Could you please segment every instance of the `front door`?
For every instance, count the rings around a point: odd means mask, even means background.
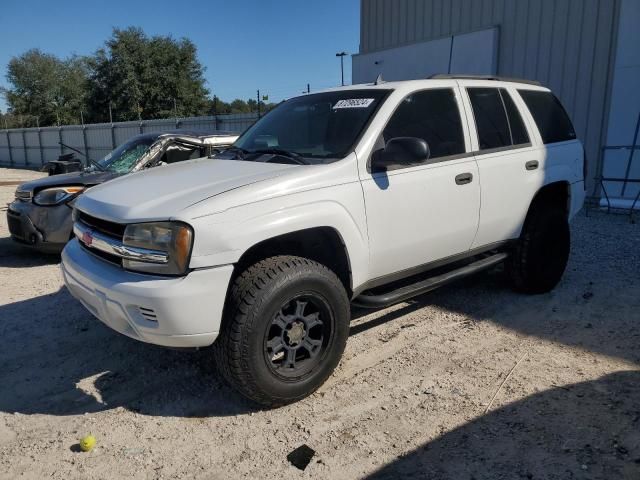
[[[365,200],[370,250],[370,273],[373,278],[385,277],[468,251],[473,241],[478,226],[480,202],[480,190],[477,166],[473,155],[467,154],[464,131],[459,108],[458,91],[452,88],[433,88],[412,93],[403,99],[384,129],[378,142],[378,148],[383,148],[385,142],[397,137],[417,137],[426,140],[430,149],[430,157],[416,164],[380,172],[361,172],[361,179]]]

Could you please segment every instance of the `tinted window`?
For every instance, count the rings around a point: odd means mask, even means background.
[[[465,149],[463,132],[459,110],[452,89],[432,89],[414,93],[405,98],[397,108],[383,132],[383,136],[385,143],[392,138],[399,137],[415,137],[423,139],[428,143],[430,150],[430,157],[433,158],[464,153]]]
[[[510,129],[508,121],[499,90],[495,88],[467,88],[472,106],[477,130],[480,150],[493,149],[512,145]]]
[[[520,113],[512,99],[510,94],[504,89],[500,89],[500,91],[509,122],[511,136],[512,138],[512,144],[516,145],[529,143],[530,140]]]
[[[185,144],[174,143],[167,147],[165,153],[163,154],[162,161],[167,164],[176,163],[187,160],[201,158],[204,154],[203,147],[199,147]]]
[[[389,90],[373,89],[345,90],[306,95],[287,100],[271,111],[251,127],[236,141],[234,145],[250,153],[263,149],[276,148],[296,153],[309,159],[333,159],[341,158],[349,153],[370,119],[387,96]],[[261,158],[245,156],[245,160]]]
[[[560,102],[552,93],[543,91],[519,90],[520,94],[532,115],[537,125],[544,143],[546,144],[570,140],[574,140],[576,136],[573,126],[566,112]]]

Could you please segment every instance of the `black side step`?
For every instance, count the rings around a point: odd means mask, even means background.
[[[494,254],[459,268],[418,282],[380,295],[362,294],[355,298],[352,302],[355,306],[366,308],[383,308],[435,289],[451,282],[492,267],[503,261],[509,256],[503,252]]]

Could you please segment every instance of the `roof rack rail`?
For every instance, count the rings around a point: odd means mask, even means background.
[[[460,79],[483,80],[501,81],[527,84],[539,86],[543,85],[539,82],[534,80],[515,78],[498,76],[490,75],[481,75],[459,74],[435,74],[428,77],[430,79]]]

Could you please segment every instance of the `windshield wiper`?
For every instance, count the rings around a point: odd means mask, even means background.
[[[240,159],[240,160],[244,160],[247,153],[252,153],[247,150],[239,147],[233,146],[231,146],[225,149],[224,148],[224,152],[230,152],[228,151],[234,152],[236,153],[236,157]]]
[[[83,156],[93,165],[101,171],[105,171],[105,169],[96,161],[88,157],[86,154],[81,151],[63,143],[64,142],[58,142],[58,144],[68,149],[78,153]]]
[[[254,154],[270,154],[282,156],[294,160],[296,163],[308,165],[309,163],[303,156],[296,152],[290,151],[284,149],[276,148],[266,148],[264,149],[260,149],[249,151],[249,153]]]

